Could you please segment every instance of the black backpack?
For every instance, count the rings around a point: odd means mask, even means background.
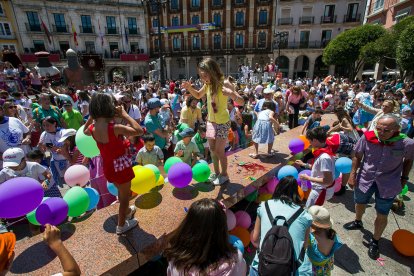
[[[292,238],[288,231],[290,226],[300,215],[304,210],[300,207],[288,221],[284,216],[277,216],[273,218],[267,201],[265,204],[266,211],[272,224],[272,228],[267,233],[262,243],[259,254],[259,262],[258,271],[260,276],[290,275],[294,275],[300,265],[299,261],[303,261],[305,251],[303,247],[297,262],[296,260]],[[284,220],[284,224],[280,226],[277,224],[278,220]]]

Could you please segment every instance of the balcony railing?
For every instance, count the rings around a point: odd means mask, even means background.
[[[136,28],[126,28],[126,33],[127,31],[128,35],[140,35],[140,30]]]
[[[94,26],[84,26],[80,25],[79,28],[81,33],[95,33],[95,31]]]
[[[201,2],[200,5],[196,6],[194,6],[190,4],[190,11],[197,11],[201,10]]]
[[[237,6],[242,6],[247,4],[247,0],[233,0],[233,4]]]
[[[42,32],[43,30],[43,29],[40,24],[38,25],[32,25],[28,23],[25,23],[26,31],[29,32]]]
[[[344,15],[344,17],[343,22],[345,23],[360,22],[361,20],[361,14],[357,14],[356,16],[350,15],[346,14],[348,15]]]
[[[283,18],[279,18],[278,21],[278,25],[292,25],[293,23],[293,18],[291,17],[287,17]]]
[[[314,16],[303,16],[299,18],[299,24],[313,24],[314,22]]]
[[[105,33],[108,35],[117,35],[119,33],[119,29],[117,27],[113,28],[111,28],[105,27]]]
[[[283,49],[320,49],[325,47],[329,42],[329,40],[324,40],[326,41],[307,41],[293,42],[289,42],[282,45],[281,46],[280,48]]]
[[[330,16],[321,16],[321,24],[323,24],[336,23],[337,15],[334,15]]]
[[[58,33],[68,33],[69,27],[68,29],[68,25],[52,25],[52,28],[53,32]]]
[[[16,37],[14,32],[12,32],[9,34],[0,35],[0,39],[15,39],[15,37]]]

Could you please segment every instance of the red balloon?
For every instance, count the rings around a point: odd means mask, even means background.
[[[392,243],[395,249],[401,254],[405,256],[411,257],[414,256],[414,234],[411,232],[407,230],[403,229],[398,229],[400,230],[395,231],[392,236]]]

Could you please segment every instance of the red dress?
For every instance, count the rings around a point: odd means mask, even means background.
[[[126,139],[121,135],[116,138],[114,131],[114,122],[108,123],[108,135],[109,143],[101,143],[97,141],[93,134],[93,130],[94,126],[93,124],[88,127],[92,135],[95,140],[100,151],[101,156],[103,160],[103,169],[105,177],[108,181],[116,184],[120,184],[128,182],[132,180],[135,176],[132,167],[132,157],[129,153],[129,146]]]

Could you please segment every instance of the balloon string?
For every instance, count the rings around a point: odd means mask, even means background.
[[[399,229],[401,229],[395,215],[394,211],[392,211],[393,216],[397,225]]]

